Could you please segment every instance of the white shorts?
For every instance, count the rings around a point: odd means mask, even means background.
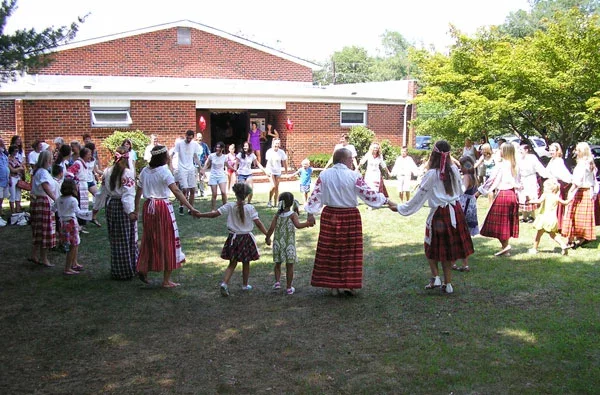
[[[188,170],[179,169],[178,172],[178,178],[181,190],[182,189],[195,189],[196,187],[196,169]]]
[[[227,183],[227,177],[225,174],[221,174],[220,176],[216,174],[213,177],[213,174],[211,172],[208,183],[209,186],[216,185],[224,183]]]
[[[21,189],[16,186],[20,178],[18,177],[11,177],[11,185],[9,188],[10,193],[9,200],[11,202],[20,202],[21,200]]]
[[[407,176],[398,176],[398,184],[397,182],[398,188],[398,192],[410,192],[411,190],[411,176],[409,175]]]

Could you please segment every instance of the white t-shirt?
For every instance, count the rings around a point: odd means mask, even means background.
[[[352,154],[353,159],[354,158],[357,157],[357,153],[355,147],[351,144],[347,144],[345,147],[344,145],[340,143],[341,144],[336,144],[334,148],[334,152],[341,148],[345,148],[349,150]]]
[[[215,153],[211,153],[209,156],[211,163],[210,171],[211,173],[211,177],[219,177],[225,174],[224,167],[225,169],[225,162],[227,161],[227,157],[224,153],[219,156]]]
[[[285,152],[281,148],[276,151],[271,147],[266,153],[266,160],[267,162],[265,167],[270,173],[277,176],[281,175],[282,166],[282,162],[287,160],[288,158]]]
[[[28,157],[27,163],[32,166],[36,165],[38,159],[41,152],[32,151],[28,154],[27,159]]]
[[[55,186],[56,182],[49,172],[45,169],[40,169],[33,175],[32,188],[32,194],[36,196],[48,196],[42,186],[42,184],[47,182],[52,190],[55,190]]]
[[[237,173],[240,175],[246,176],[252,174],[252,170],[251,169],[252,163],[256,160],[256,156],[254,153],[246,154],[246,158],[242,158],[242,153],[238,153],[237,155],[238,161],[239,164]]]
[[[257,211],[252,204],[244,204],[245,222],[242,222],[237,211],[238,209],[237,202],[229,202],[218,208],[219,213],[227,215],[227,226],[229,231],[238,234],[246,234],[251,233],[254,227],[254,220],[260,218]]]
[[[146,199],[150,198],[167,199],[170,197],[171,191],[168,186],[176,182],[167,165],[164,165],[156,168],[144,167],[139,176],[139,184],[143,191],[143,197]]]
[[[195,170],[194,161],[194,156],[201,154],[201,149],[198,143],[193,140],[189,143],[184,140],[180,140],[175,146],[174,151],[178,156],[178,163],[177,165],[179,170]]]

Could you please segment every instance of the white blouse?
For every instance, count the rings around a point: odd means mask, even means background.
[[[217,209],[218,213],[227,215],[227,225],[229,232],[237,234],[246,234],[251,233],[254,227],[254,220],[259,219],[258,213],[254,206],[250,204],[244,204],[245,222],[242,222],[237,211],[238,209],[237,202],[229,202]]]
[[[123,210],[127,215],[135,211],[135,182],[133,170],[126,168],[121,177],[121,186],[113,190],[110,189],[110,178],[113,171],[114,167],[110,167],[104,170],[102,186],[94,202],[94,210],[98,210],[104,206],[107,198],[121,199],[123,206]]]
[[[518,169],[516,177],[512,175],[511,166],[510,161],[503,161],[496,164],[489,178],[485,182],[485,183],[478,188],[479,193],[486,196],[490,191],[501,190],[520,189],[520,179]]]
[[[270,148],[265,155],[267,162],[265,168],[272,174],[276,176],[280,176],[281,174],[283,161],[285,161],[288,159],[287,155],[280,147],[277,151],[272,148]]]
[[[447,194],[442,180],[440,180],[440,173],[439,169],[431,169],[426,172],[423,177],[420,185],[416,193],[412,199],[406,203],[398,206],[398,213],[405,216],[411,215],[415,213],[427,202],[433,213],[439,207],[445,207],[448,205],[454,205],[464,191],[461,175],[457,167],[453,164],[450,168],[453,175],[452,195]]]
[[[154,168],[146,167],[142,169],[139,176],[138,185],[143,191],[143,197],[146,199],[152,198],[159,199],[169,199],[171,192],[169,185],[174,184],[175,180],[167,165]]]
[[[44,190],[42,186],[43,183],[48,183],[51,189],[54,190],[56,189],[56,182],[49,172],[45,169],[40,169],[35,172],[33,177],[32,184],[32,189],[31,193],[36,196],[48,196]]]
[[[63,221],[67,221],[79,217],[87,220],[91,220],[93,214],[88,210],[81,210],[79,207],[79,203],[75,197],[71,196],[60,196],[54,203],[53,207],[55,208],[59,217]]]
[[[568,184],[572,182],[572,176],[566,166],[563,158],[556,157],[550,160],[547,165],[546,170],[550,173],[551,177]]]
[[[323,206],[327,206],[339,208],[348,208],[358,206],[357,196],[361,198],[365,203],[371,207],[378,208],[385,204],[387,199],[383,194],[373,190],[366,183],[360,174],[351,170],[345,164],[337,163],[332,167],[322,172],[318,178],[313,191],[309,199],[304,208],[307,213],[314,214],[318,214]]]
[[[573,171],[572,184],[578,188],[590,188],[595,189],[596,184],[595,177],[595,172],[590,171],[590,162],[586,160],[584,161],[578,161]]]

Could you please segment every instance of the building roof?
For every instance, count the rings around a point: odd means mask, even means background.
[[[171,22],[109,35],[103,36],[96,38],[78,41],[73,41],[68,44],[60,46],[51,51],[55,52],[78,48],[109,41],[143,34],[168,29],[180,27],[185,27],[200,30],[223,38],[231,41],[239,43],[269,54],[276,56],[312,69],[314,71],[321,69],[323,67],[315,63],[273,48],[245,38],[199,23],[188,20],[182,20]]]

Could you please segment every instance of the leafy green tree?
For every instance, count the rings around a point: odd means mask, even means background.
[[[48,51],[68,42],[74,38],[78,30],[79,24],[84,22],[85,17],[78,19],[78,23],[73,23],[68,27],[63,26],[57,29],[47,28],[40,32],[36,32],[34,29],[22,30],[17,30],[14,34],[10,35],[4,34],[4,30],[8,19],[13,13],[17,7],[17,0],[3,0],[0,4],[0,82],[4,82],[15,79],[18,72],[22,72],[48,65],[52,61],[52,57],[48,55]]]
[[[517,39],[504,35],[497,27],[481,31],[472,39],[454,31],[456,42],[449,55],[420,52],[415,55],[423,71],[420,77],[423,88],[417,99],[417,105],[422,104],[438,110],[437,114],[418,120],[415,124],[422,134],[442,136],[454,142],[468,136],[476,139],[485,129],[493,134],[512,132],[522,137],[537,134],[549,141],[558,141],[565,147],[571,147],[579,141],[587,141],[598,132],[598,119],[600,55],[597,50],[600,44],[600,29],[597,16],[589,16],[574,8],[568,12],[555,14],[555,19],[544,21],[544,28],[536,31],[533,36]]]

